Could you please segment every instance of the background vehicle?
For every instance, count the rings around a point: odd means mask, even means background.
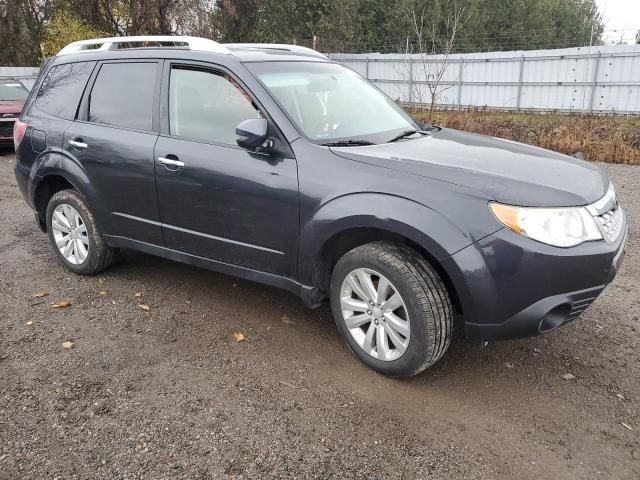
[[[139,37],[76,42],[63,49],[40,76],[16,129],[18,184],[63,264],[78,274],[92,274],[109,266],[122,246],[284,288],[299,295],[309,307],[330,299],[337,326],[352,351],[369,366],[390,376],[412,376],[436,362],[449,347],[456,317],[469,335],[485,339],[518,337],[548,332],[577,317],[613,278],[623,255],[627,234],[626,218],[608,178],[599,168],[577,159],[520,144],[418,124],[378,90],[356,74],[305,48],[277,45],[222,45],[203,39],[180,37]],[[151,42],[156,48],[117,48]]]
[[[29,92],[20,81],[12,79],[0,79],[0,146],[9,145],[13,145],[13,129],[15,120],[19,116]]]

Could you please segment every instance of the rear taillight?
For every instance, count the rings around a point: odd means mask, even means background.
[[[17,151],[18,147],[24,136],[27,128],[27,124],[18,119],[15,121],[14,126],[13,132],[14,146]]]

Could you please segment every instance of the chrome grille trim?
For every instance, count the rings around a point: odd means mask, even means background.
[[[608,189],[602,198],[595,202],[585,207],[593,217],[605,241],[610,244],[615,242],[619,237],[622,232],[624,223],[624,216],[622,208],[619,205],[616,198],[615,190],[611,182]]]
[[[615,208],[617,205],[615,190],[611,182],[607,191],[603,197],[595,202],[585,207],[593,217],[598,216]]]
[[[603,236],[604,240],[608,243],[612,243],[616,241],[622,232],[623,222],[623,210],[618,206],[615,208],[610,210],[600,215],[595,217],[596,222]]]

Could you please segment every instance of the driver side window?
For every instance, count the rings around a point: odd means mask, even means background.
[[[169,128],[172,135],[210,142],[236,146],[235,129],[241,121],[253,118],[261,118],[261,115],[250,99],[240,88],[232,78],[222,73],[183,68],[172,67],[169,83]]]

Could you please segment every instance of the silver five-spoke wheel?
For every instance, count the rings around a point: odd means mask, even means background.
[[[389,280],[379,273],[371,269],[359,268],[349,273],[342,283],[340,303],[344,320],[347,328],[354,339],[367,354],[379,360],[386,361],[392,361],[401,357],[405,352],[408,346],[410,338],[410,322],[406,306],[400,294]]]
[[[51,222],[52,233],[57,247],[64,258],[72,264],[77,265],[82,264],[87,258],[89,251],[89,241],[87,229],[79,213],[71,206],[67,204],[60,204],[54,209]]]

